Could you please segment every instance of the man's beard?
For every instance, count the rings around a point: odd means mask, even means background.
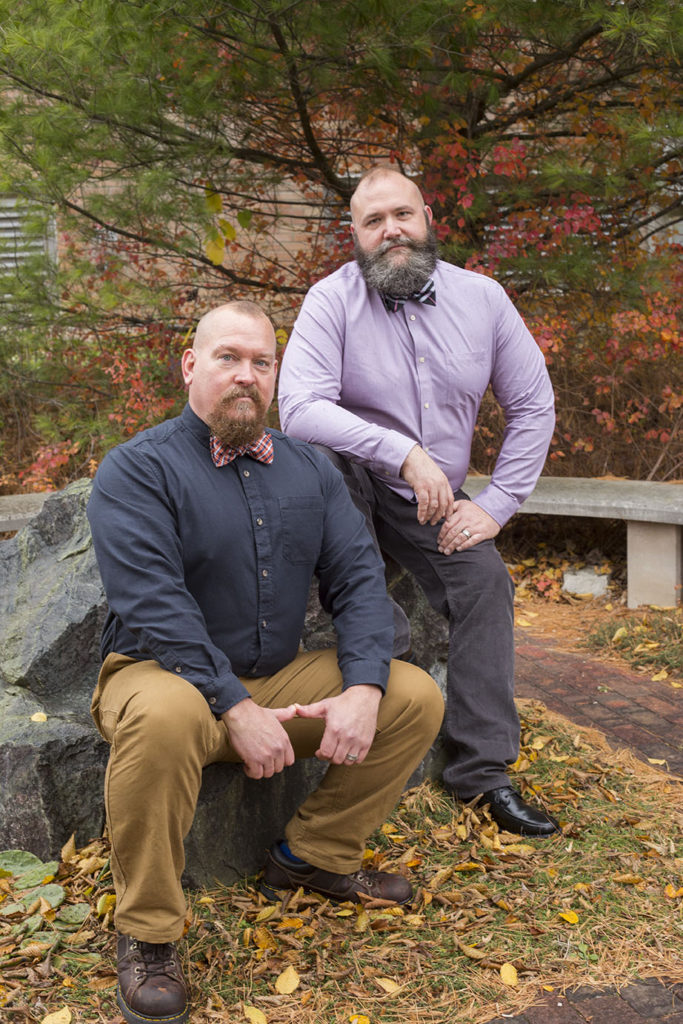
[[[258,390],[254,385],[231,388],[216,404],[205,421],[223,446],[237,447],[253,443],[261,437],[266,425],[267,406]],[[235,411],[239,398],[245,396],[252,398],[254,402],[247,414],[240,414]]]
[[[417,241],[404,237],[383,242],[373,250],[367,251],[362,248],[354,235],[354,255],[366,283],[384,294],[404,297],[419,291],[427,282],[432,275],[437,263],[438,249],[436,236],[431,226],[427,224],[427,235],[423,241]],[[399,262],[394,263],[392,257],[385,255],[395,245],[405,246],[409,251],[408,256]]]

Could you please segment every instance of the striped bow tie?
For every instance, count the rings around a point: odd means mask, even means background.
[[[212,460],[217,467],[222,467],[228,464],[238,457],[245,455],[269,465],[273,462],[274,454],[273,442],[270,434],[265,431],[255,443],[234,447],[222,444],[214,434],[210,436],[210,448]]]
[[[386,309],[390,312],[397,312],[404,306],[407,301],[414,300],[424,304],[436,306],[436,292],[434,280],[430,278],[423,287],[422,289],[407,296],[396,296],[382,293],[382,298]]]

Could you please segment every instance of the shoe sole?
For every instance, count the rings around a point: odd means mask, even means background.
[[[185,1024],[189,1019],[190,1010],[188,1005],[180,1014],[162,1017],[142,1015],[133,1010],[127,1005],[120,992],[118,985],[116,995],[117,1003],[125,1020],[130,1024]]]

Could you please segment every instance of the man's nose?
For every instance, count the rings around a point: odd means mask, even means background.
[[[255,379],[253,366],[250,359],[240,360],[235,371],[235,381],[241,383],[253,383]]]
[[[389,217],[385,220],[383,235],[385,239],[395,238],[400,236],[402,232],[400,223],[396,219]]]

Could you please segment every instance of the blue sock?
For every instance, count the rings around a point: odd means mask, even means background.
[[[280,840],[279,844],[279,848],[284,857],[294,864],[306,864],[307,862],[293,854],[285,840]]]

